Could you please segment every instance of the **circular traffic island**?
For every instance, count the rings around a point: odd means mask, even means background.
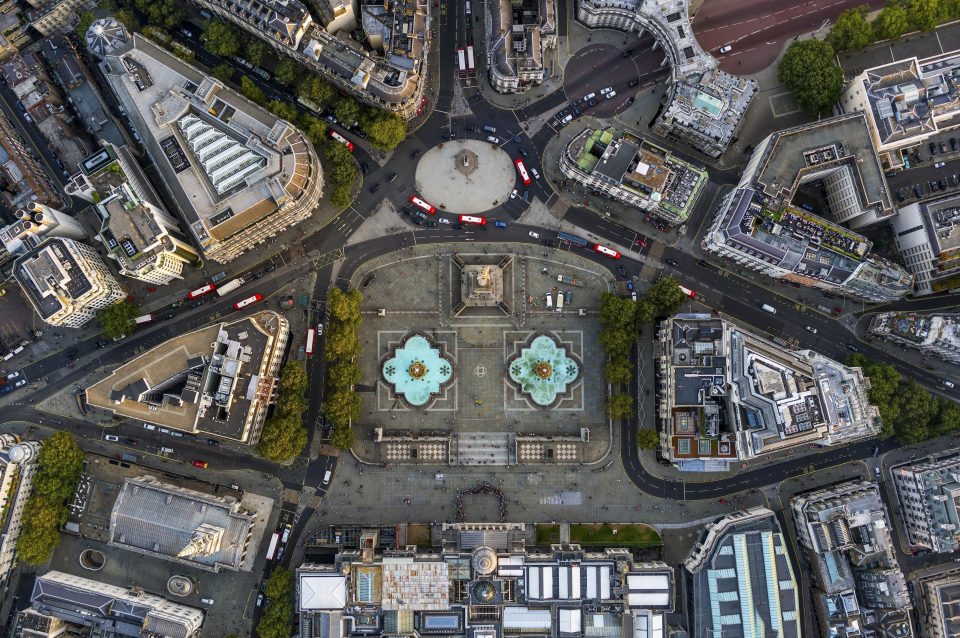
[[[427,151],[421,158],[415,171],[416,189],[426,201],[439,209],[459,214],[476,214],[492,209],[507,200],[515,187],[517,178],[512,158],[498,146],[484,140],[465,139],[446,142]]]

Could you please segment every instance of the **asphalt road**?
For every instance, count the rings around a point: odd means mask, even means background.
[[[410,153],[432,147],[446,133],[485,139],[485,133],[467,129],[493,125],[501,132],[520,132],[520,142],[505,142],[504,150],[513,154],[523,147],[532,155],[528,166],[535,169],[554,130],[544,126],[531,140],[522,132],[521,121],[567,101],[560,91],[519,111],[500,110],[485,102],[474,88],[463,92],[474,112],[464,117],[448,115],[457,75],[454,55],[440,55],[440,87],[434,116],[408,138],[382,166],[371,156],[359,151],[358,160],[370,163],[366,184],[352,208],[357,218],[341,231],[328,230],[303,240],[303,251],[325,254],[342,247],[347,237],[383,197],[403,206],[412,191],[415,162],[409,159]],[[677,261],[676,271],[664,266],[685,285],[699,291],[707,304],[762,330],[787,338],[841,360],[853,338],[849,329],[833,319],[812,312],[797,318],[798,307],[784,297],[776,296],[763,287],[710,266],[702,266],[694,257],[667,247],[662,258]],[[75,368],[67,368],[65,353],[57,353],[23,369],[30,381],[45,380],[44,387],[28,395],[38,400],[77,383],[87,372],[116,364],[177,334],[199,327],[230,311],[240,294],[212,299],[200,308],[179,307],[172,316],[98,352],[91,339],[75,345],[83,353]],[[874,442],[859,443],[704,484],[661,480],[643,470],[633,443],[636,424],[624,423],[621,454],[631,480],[645,493],[679,499],[712,498],[736,493],[748,486],[770,484],[800,473],[805,466],[823,467],[872,455]],[[337,275],[340,283],[364,262],[415,242],[419,244],[458,241],[473,236],[474,240],[524,244],[533,241],[527,233],[535,229],[543,239],[556,239],[556,230],[511,223],[507,229],[482,231],[413,227],[407,232],[377,238],[346,247],[344,261]],[[323,493],[322,475],[336,466],[330,457],[320,456],[299,469],[279,468],[241,449],[209,446],[203,441],[176,440],[174,459],[188,462],[194,458],[278,474],[291,490],[306,484]],[[4,411],[4,419],[32,421],[70,429],[93,440],[102,438],[102,427],[76,418],[42,416],[27,405],[13,405]],[[572,208],[564,219],[617,244],[631,244],[638,235],[584,209]],[[873,359],[892,362],[903,373],[936,390],[941,390],[925,371],[901,362],[889,353],[864,343],[856,346]],[[289,256],[287,265],[264,277],[257,286],[278,288],[299,277],[309,262]],[[441,53],[448,53],[467,36],[455,13],[439,25]],[[148,452],[166,440],[154,433],[147,435],[140,424],[120,424],[115,433],[142,441],[138,449]],[[491,218],[517,218],[526,204],[512,200],[487,215]],[[557,196],[542,178],[531,185],[531,195],[548,202]],[[319,269],[316,298],[323,299],[332,282],[330,267]],[[268,94],[290,99],[288,91],[274,83],[254,78]],[[311,378],[314,396],[320,396],[323,374],[317,358]],[[307,420],[312,440],[319,417],[319,402],[313,401]],[[616,262],[590,250],[580,253],[612,270]],[[211,66],[221,61],[190,41],[200,60]],[[626,257],[619,262],[631,272],[638,272],[644,263]],[[957,303],[957,296],[926,300],[922,303]],[[772,316],[759,309],[762,302],[774,306],[779,312]],[[368,191],[372,183],[383,183],[376,195]],[[389,185],[385,177],[395,171],[399,177]],[[713,172],[713,178],[728,182],[726,174]],[[806,325],[817,328],[816,335],[804,329]],[[759,3],[753,2],[751,11],[757,14]]]

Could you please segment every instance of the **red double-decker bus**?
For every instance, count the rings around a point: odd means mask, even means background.
[[[411,196],[409,201],[419,208],[432,215],[436,214],[436,208],[425,201],[416,196]]]
[[[518,158],[515,161],[515,165],[525,187],[526,186],[530,186],[531,182],[530,177],[523,163],[522,159]]]
[[[187,298],[192,300],[212,292],[217,288],[211,283],[194,290],[187,294]]]
[[[345,145],[350,152],[354,152],[354,144],[337,132],[331,129],[330,128],[329,135],[333,139]]]

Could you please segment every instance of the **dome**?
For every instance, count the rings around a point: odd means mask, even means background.
[[[497,595],[496,585],[489,581],[479,581],[472,584],[471,590],[472,596],[475,601],[482,604],[493,602]]]
[[[123,24],[111,17],[95,20],[88,29],[85,38],[88,49],[98,57],[103,58],[111,54],[117,49],[129,42],[129,36]]]
[[[495,552],[490,547],[479,547],[473,552],[472,563],[474,571],[479,575],[489,575],[497,568],[497,557]]]
[[[35,453],[34,447],[26,443],[22,443],[12,446],[7,454],[11,462],[18,463],[23,463],[34,457]]]

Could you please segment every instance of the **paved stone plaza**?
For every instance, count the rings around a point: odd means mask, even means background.
[[[607,455],[610,432],[604,414],[605,394],[602,359],[596,350],[599,330],[598,311],[600,294],[613,286],[605,270],[569,252],[524,248],[526,255],[502,251],[503,246],[476,244],[454,253],[453,246],[400,252],[371,262],[355,274],[354,286],[373,271],[377,277],[364,289],[361,368],[362,413],[355,450],[367,462],[467,465],[512,465],[518,463],[591,463]],[[385,378],[380,368],[413,333],[426,337],[454,368],[452,379],[439,388],[430,401],[420,407],[407,402]],[[518,359],[534,338],[543,334],[562,352],[560,360],[580,369],[561,385],[547,407],[539,405],[517,383],[507,380],[507,362]],[[499,271],[498,303],[471,303],[462,281],[486,264]],[[572,292],[573,301],[560,312],[545,305],[548,291],[555,298],[558,291]],[[574,276],[582,286],[558,283],[558,275]]]
[[[466,139],[447,142],[429,149],[419,160],[416,171],[416,190],[429,202],[440,209],[459,214],[470,214],[483,213],[507,200],[516,183],[516,171],[511,157],[498,146],[482,140]]]

